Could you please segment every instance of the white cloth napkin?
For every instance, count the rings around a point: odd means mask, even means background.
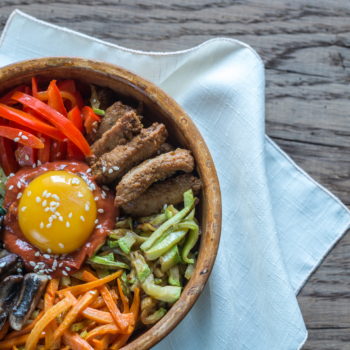
[[[223,226],[220,248],[212,274],[206,287],[192,310],[175,330],[154,348],[158,350],[163,349],[181,350],[194,349],[216,350],[229,349],[269,350],[300,349],[308,336],[295,296],[315,268],[348,227],[350,222],[350,212],[340,201],[306,174],[273,142],[264,133],[264,66],[258,55],[247,45],[239,41],[221,38],[208,41],[193,49],[169,53],[147,53],[124,48],[38,20],[16,10],[8,21],[0,42],[0,66],[26,59],[47,56],[77,56],[101,59],[127,68],[147,78],[157,84],[173,97],[186,111],[194,121],[208,144],[218,172],[223,200]]]

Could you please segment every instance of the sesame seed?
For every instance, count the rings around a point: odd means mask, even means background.
[[[50,255],[51,252],[51,249],[47,249],[47,251]]]
[[[91,173],[91,169],[90,168],[85,172],[90,173]]]
[[[109,169],[108,173],[110,174],[113,173],[113,169]]]
[[[63,263],[61,263],[57,266],[62,267]]]
[[[57,214],[57,218],[58,217],[62,215],[60,213],[56,211],[55,214],[56,216]]]
[[[52,278],[49,274],[48,276],[48,279],[51,280],[52,280]]]
[[[50,216],[54,219],[57,219],[57,216],[55,215]]]
[[[52,269],[48,269],[49,272],[53,272],[53,270]]]
[[[56,206],[56,202],[55,201],[51,201],[53,202],[50,202],[50,206]]]
[[[17,137],[17,138],[14,139],[15,142],[17,142],[21,139]]]
[[[42,197],[45,197],[47,193],[47,190],[45,190],[42,195]]]
[[[35,265],[36,267],[36,263],[32,261],[30,261],[29,264],[34,267]]]
[[[54,272],[56,269],[56,267],[52,266],[53,267],[51,268]]]
[[[0,268],[4,268],[2,267],[6,266],[6,262],[4,262],[0,264]]]
[[[38,167],[39,166],[42,164],[40,160],[38,160],[37,163]]]
[[[29,158],[29,157],[26,153],[25,158],[28,162]]]
[[[49,222],[52,223],[53,222],[53,218],[51,217],[49,217]]]
[[[44,205],[44,208],[47,204],[47,200],[45,199],[42,204],[43,207]]]
[[[66,225],[66,227],[69,228],[70,226],[70,224],[67,220]]]
[[[106,185],[103,185],[102,188],[106,190],[110,190],[109,189]]]
[[[63,217],[61,216],[59,216],[59,221],[63,222]]]
[[[47,208],[47,212],[49,210],[53,213],[55,213],[56,210],[55,207],[50,207],[52,208],[47,207],[45,210],[45,212]]]
[[[20,199],[22,197],[22,193],[19,193],[17,197],[17,199]]]
[[[167,207],[167,204],[164,204],[163,209],[164,211]]]
[[[95,224],[97,224],[99,220],[97,218],[95,221]]]
[[[85,210],[88,211],[89,211],[90,208],[88,204],[85,205]]]
[[[92,191],[94,190],[92,188],[88,186],[88,188],[91,192]]]
[[[36,164],[34,163],[32,167],[32,168],[36,168]]]
[[[9,190],[12,190],[14,187],[12,184],[9,188]]]
[[[19,132],[18,136],[20,137],[22,134],[22,132]]]
[[[41,198],[40,197],[36,197],[36,202],[39,203],[41,202]]]
[[[63,165],[62,164],[61,169],[65,169],[63,168],[67,167],[67,165]]]
[[[18,268],[17,271],[17,273],[21,273],[22,271],[22,269]]]
[[[102,169],[103,173],[104,172],[106,171],[106,167],[104,166]]]
[[[53,266],[56,267],[58,263],[56,259],[55,259],[53,263]]]
[[[47,199],[51,197],[51,193],[48,193],[46,196]]]
[[[119,171],[119,167],[115,166],[112,168],[117,171],[118,169]]]
[[[59,246],[62,250],[64,247],[65,246],[61,243],[59,243]]]
[[[28,140],[28,137],[24,135],[23,135],[20,137],[24,140]]]
[[[101,229],[102,227],[102,225],[98,225],[97,227],[96,225],[96,229]]]
[[[37,257],[41,254],[40,253],[39,251],[35,253],[36,258]]]
[[[44,225],[43,221],[42,223],[41,221],[40,228],[43,229]],[[40,252],[36,253],[39,254],[39,253]],[[38,255],[37,254],[37,256],[38,256]]]
[[[21,182],[18,182],[17,185],[17,186],[20,190],[21,186]]]
[[[97,201],[99,200],[99,197],[95,197],[94,200]]]
[[[45,207],[45,212],[47,212],[51,209],[48,207],[46,209]]]
[[[50,223],[45,226],[48,228],[49,228],[53,225]]]
[[[83,198],[85,196],[80,192],[79,191],[78,196],[79,198]]]
[[[10,178],[16,175],[13,173],[11,173],[8,178]]]
[[[21,211],[24,212],[26,209],[26,207],[22,207]]]
[[[28,191],[27,194],[28,198],[31,194],[31,191]]]
[[[83,221],[85,221],[85,218],[82,216],[79,218]]]
[[[66,276],[68,276],[68,273],[66,271],[62,271],[62,274]]]
[[[72,218],[73,214],[72,212],[67,216],[70,218]]]
[[[45,254],[42,256],[46,259],[50,259],[50,255],[46,254]]]
[[[59,151],[57,154],[57,156],[58,158],[61,154]]]
[[[72,270],[67,266],[64,268],[68,271]]]
[[[104,210],[102,209],[98,209],[99,214],[100,213],[104,213]]]

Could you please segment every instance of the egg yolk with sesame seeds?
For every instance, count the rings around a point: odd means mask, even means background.
[[[83,245],[93,231],[97,214],[97,209],[93,194],[83,179],[76,175],[63,171],[50,171],[39,176],[29,183],[24,191],[19,203],[18,212],[18,221],[21,230],[30,243],[44,252],[50,252],[54,254],[65,254],[73,252]]]

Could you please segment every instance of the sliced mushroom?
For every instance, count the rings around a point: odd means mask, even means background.
[[[2,329],[6,321],[8,315],[13,306],[18,299],[20,292],[20,285],[23,280],[23,276],[17,275],[19,276],[9,276],[3,280],[0,286],[0,330]]]
[[[23,326],[29,318],[32,313],[36,307],[45,289],[45,287],[48,281],[48,276],[38,275],[34,273],[30,273],[25,275],[22,286],[20,292],[19,298],[17,302],[10,313],[9,320],[10,325],[13,329],[18,331],[21,330]]]
[[[23,265],[21,261],[17,255],[10,253],[0,259],[0,282],[10,275],[14,275],[18,273],[18,269],[22,269]]]

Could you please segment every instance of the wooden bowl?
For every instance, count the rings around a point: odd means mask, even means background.
[[[219,244],[221,229],[221,200],[219,184],[214,164],[208,149],[200,133],[190,118],[180,106],[168,95],[161,89],[149,81],[121,67],[101,61],[81,58],[52,57],[24,61],[0,68],[0,96],[17,86],[24,83],[29,83],[33,75],[48,80],[70,78],[112,89],[125,100],[130,101],[142,101],[145,106],[144,116],[149,120],[164,123],[169,133],[169,141],[175,145],[191,150],[196,160],[196,169],[204,187],[200,196],[199,219],[202,230],[200,247],[196,269],[192,277],[185,287],[180,298],[163,318],[151,328],[129,342],[123,349],[150,349],[173,330],[190,310],[198,298],[206,283],[213,267]]]

